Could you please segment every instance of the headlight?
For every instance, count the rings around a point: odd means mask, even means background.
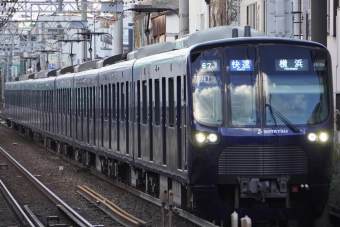
[[[319,135],[319,140],[322,142],[327,142],[329,138],[328,134],[324,132],[321,132]]]
[[[308,140],[312,142],[315,142],[317,139],[317,135],[314,133],[309,133],[308,136]]]
[[[207,138],[209,141],[210,142],[214,143],[217,142],[218,138],[218,136],[216,134],[212,133],[210,134],[209,134]]]
[[[194,135],[194,142],[198,145],[203,145],[211,143],[218,143],[219,141],[219,134],[217,133],[211,133],[199,131],[197,131]]]
[[[316,133],[313,132],[309,133],[307,137],[310,142],[319,142],[324,143],[328,141],[329,139],[329,134],[326,132],[322,132]]]
[[[195,136],[197,143],[201,144],[205,142],[206,138],[205,134],[201,132],[198,132],[198,134],[197,132]]]

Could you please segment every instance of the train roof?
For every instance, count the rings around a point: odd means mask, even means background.
[[[202,48],[206,45],[219,45],[220,42],[228,40],[232,42],[236,41],[241,42],[251,42],[252,38],[255,43],[257,38],[260,37],[262,42],[269,42],[275,39],[258,30],[252,29],[248,26],[243,27],[239,26],[219,26],[201,30],[185,36],[172,42],[163,42],[145,46],[135,50],[127,54],[120,54],[108,57],[104,59],[95,59],[78,65],[70,66],[61,69],[57,69],[49,71],[44,71],[27,75],[23,75],[19,80],[36,79],[40,78],[60,76],[69,73],[77,73],[93,69],[98,69],[121,62],[127,61],[135,59],[140,59],[162,53],[168,53],[174,50],[183,50],[188,48],[191,50],[202,47]],[[298,40],[286,38],[277,38],[283,42],[298,42]],[[306,43],[310,43],[310,41],[300,41]]]
[[[97,62],[101,60],[100,59],[96,59],[94,60],[88,61],[74,67],[74,72],[77,73],[75,72],[80,72],[85,71],[89,69],[93,69],[97,67]]]
[[[128,54],[127,58],[128,60],[137,59],[160,53],[178,49],[188,48],[197,44],[212,41],[224,39],[235,38],[239,37],[239,34],[245,37],[269,37],[265,33],[252,29],[248,26],[243,27],[237,26],[220,26],[204,29],[181,38],[173,42],[166,42],[158,43],[142,47]]]

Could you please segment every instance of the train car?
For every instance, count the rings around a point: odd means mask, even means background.
[[[307,222],[320,218],[326,206],[332,174],[333,135],[334,131],[331,61],[329,53],[323,45],[307,41],[266,37],[263,33],[244,28],[230,26],[211,28],[188,36],[171,43],[160,43],[144,47],[128,54],[127,58],[106,65],[106,60],[97,62],[95,67],[65,75],[56,75],[55,88],[41,94],[53,94],[53,126],[46,130],[39,130],[36,125],[23,121],[27,112],[13,112],[13,105],[16,109],[27,108],[15,102],[26,81],[5,83],[5,108],[0,115],[6,119],[9,126],[16,128],[21,127],[39,134],[38,138],[48,146],[100,172],[157,197],[162,189],[173,191],[175,206],[192,212],[208,220],[220,222],[230,219],[232,212],[237,211],[240,216],[248,215],[252,220],[265,220],[282,221],[283,225],[289,220],[301,220]],[[33,94],[39,80],[32,80],[27,85]],[[237,37],[243,30],[246,37]],[[31,112],[35,105],[27,105]]]

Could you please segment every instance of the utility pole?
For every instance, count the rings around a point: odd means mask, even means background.
[[[116,49],[115,47],[116,52],[115,55],[122,54],[123,52],[123,14],[121,12],[117,12],[116,15],[115,31],[115,43]]]
[[[46,55],[45,53],[41,53],[40,62],[41,70],[47,70],[49,69],[48,66],[46,62],[47,60]],[[43,22],[41,25],[42,41],[42,42],[44,46],[46,41],[45,38],[45,25]]]
[[[180,36],[181,37],[189,33],[189,0],[180,0],[179,3],[179,12],[180,18],[179,20]]]
[[[87,21],[87,0],[82,0],[82,4],[83,3],[81,7],[81,20],[83,21]],[[87,59],[87,42],[85,41],[83,42],[82,43],[82,53],[83,61],[84,63]],[[83,29],[83,33],[87,32],[87,30],[85,26]],[[88,36],[84,35],[84,40],[88,38],[86,37]]]
[[[57,68],[60,69],[62,68],[62,44],[61,42],[57,43],[59,44],[58,61]],[[57,35],[58,33],[57,39],[63,39],[62,35],[63,31],[61,24],[59,23],[57,26]],[[64,0],[60,0],[58,1],[59,3],[58,12],[61,13],[62,11],[62,1]]]

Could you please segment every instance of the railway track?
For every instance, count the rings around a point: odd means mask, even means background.
[[[146,221],[141,220],[122,209],[118,206],[97,192],[93,190],[85,185],[81,186],[79,184],[77,188],[78,188],[77,192],[90,201],[102,210],[120,223],[125,226],[138,227],[146,227],[147,225]]]
[[[96,171],[80,165],[74,166],[72,161],[66,157],[53,151],[47,151],[46,148],[41,148],[42,144],[38,144],[28,140],[21,135],[0,124],[0,146],[4,143],[3,140],[6,140],[7,148],[14,148],[11,152],[15,158],[19,158],[21,163],[28,167],[33,177],[37,178],[55,193],[63,200],[68,201],[69,204],[90,222],[94,226],[131,226],[118,221],[109,221],[108,215],[100,211],[94,211],[100,209],[96,202],[92,207],[78,194],[76,186],[69,186],[74,181],[79,181],[102,193],[106,196],[114,197],[119,190],[120,195],[117,195],[117,200],[124,198],[123,205],[126,212],[137,211],[139,220],[148,220],[148,226],[161,226],[160,222],[160,217],[161,211],[160,207],[155,208],[153,204],[161,204],[157,198],[149,197],[139,191],[105,176]],[[181,218],[177,215],[173,215],[173,227],[180,226],[197,226],[187,221],[187,219]],[[142,201],[146,198],[153,203],[143,202],[143,203],[136,199],[136,194]],[[102,221],[98,221],[94,216],[106,216],[101,218]],[[22,156],[26,152],[33,152],[28,154],[33,157]],[[46,225],[46,218],[37,215],[40,220],[44,220]],[[139,221],[139,226],[144,226],[143,221]],[[7,138],[1,133],[5,129]],[[108,198],[106,200],[114,201],[116,199]],[[45,159],[49,159],[48,163],[44,164]],[[209,225],[202,224],[198,226],[209,226]],[[91,209],[95,215],[89,213]],[[46,166],[42,168],[39,164],[44,165]],[[109,184],[102,187],[101,184]],[[18,145],[13,145],[14,141]],[[62,213],[60,208],[57,210]],[[164,222],[168,227],[167,221]],[[124,190],[118,189],[122,187]],[[59,176],[62,179],[58,180]],[[52,217],[54,215],[48,214]]]
[[[0,212],[1,216],[0,221],[0,226],[35,226],[28,216],[26,214],[24,211],[17,202],[8,189],[0,179]]]
[[[57,207],[64,215],[69,221],[69,222],[81,227],[87,227],[94,226],[81,216],[73,209],[68,205],[49,189],[43,184],[34,176],[23,166],[16,160],[4,149],[0,146],[0,151],[3,156],[12,164],[12,166],[18,169],[32,185],[38,189],[42,196],[48,198],[52,202],[53,206],[57,206]],[[21,208],[15,201],[14,197],[7,193],[6,199],[13,198],[10,200],[13,207],[20,219],[23,223],[27,223],[31,226],[44,226],[35,216],[26,204],[25,208],[26,212],[33,215],[30,215],[29,220],[26,216],[25,212],[23,212]],[[60,218],[55,216],[47,216],[46,219],[49,220],[53,219],[59,222]],[[9,189],[4,189],[4,192],[9,192]],[[31,221],[33,220],[35,223],[35,225]],[[34,195],[36,198],[37,194]]]
[[[40,192],[52,202],[70,222],[76,226],[83,227],[90,227],[95,226],[81,216],[72,208],[68,205],[43,184],[17,161],[6,151],[1,146],[0,149],[1,154],[6,157],[8,161],[20,171],[34,186],[40,190]],[[85,186],[78,186],[77,192],[87,199],[93,202],[98,208],[102,210],[124,226],[139,227],[147,226],[147,223],[135,217],[122,209],[118,206],[90,188],[84,185]],[[0,186],[2,197],[4,202],[2,206],[3,207],[7,204],[11,204],[11,207],[7,207],[6,212],[11,209],[12,216],[16,218],[15,222],[18,222],[18,226],[37,226],[41,227],[45,226],[30,209],[28,205],[24,205],[24,209],[20,206],[4,184],[0,180]],[[57,220],[59,225],[60,218],[57,216],[49,216],[45,218],[49,221]],[[2,164],[1,167],[6,166],[8,170],[7,164]]]

